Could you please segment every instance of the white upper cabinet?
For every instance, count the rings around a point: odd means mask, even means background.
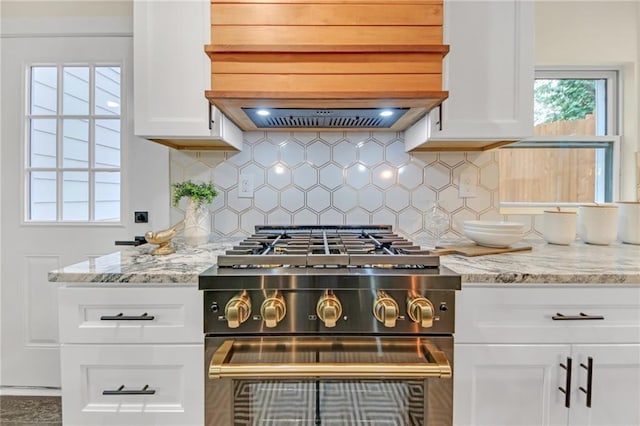
[[[211,79],[210,60],[204,51],[204,46],[210,43],[210,2],[202,0],[181,1],[148,0],[134,2],[134,78],[135,134],[178,149],[242,149],[242,133],[230,120],[209,104],[203,93],[209,88]]]
[[[482,1],[446,1],[444,12],[444,42],[450,45],[450,51],[444,60],[443,79],[444,90],[449,90],[449,97],[440,109],[437,108],[406,131],[405,136],[407,152],[414,149],[425,150],[452,149],[484,150],[533,136],[534,34],[534,2],[517,0]]]

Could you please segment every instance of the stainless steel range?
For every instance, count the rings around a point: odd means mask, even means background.
[[[453,406],[453,340],[456,290],[460,289],[460,277],[440,265],[438,256],[433,255],[392,232],[392,227],[384,225],[342,226],[257,226],[255,234],[218,257],[218,264],[200,275],[199,286],[204,292],[204,317],[206,377],[206,424],[212,425],[451,425]]]

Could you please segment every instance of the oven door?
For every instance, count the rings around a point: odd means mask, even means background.
[[[394,425],[451,425],[453,404],[452,366],[453,337],[447,336],[414,338],[390,337],[290,337],[246,338],[206,337],[206,422],[208,426],[249,425]]]

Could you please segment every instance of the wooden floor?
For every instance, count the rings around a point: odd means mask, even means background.
[[[60,397],[43,396],[6,396],[0,396],[0,425],[5,426],[62,426],[61,407],[61,401]]]

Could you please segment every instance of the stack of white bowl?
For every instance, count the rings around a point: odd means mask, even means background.
[[[524,235],[524,225],[516,222],[496,221],[491,221],[472,220],[463,222],[464,232],[465,236],[482,246],[501,248],[507,247],[521,240]]]

